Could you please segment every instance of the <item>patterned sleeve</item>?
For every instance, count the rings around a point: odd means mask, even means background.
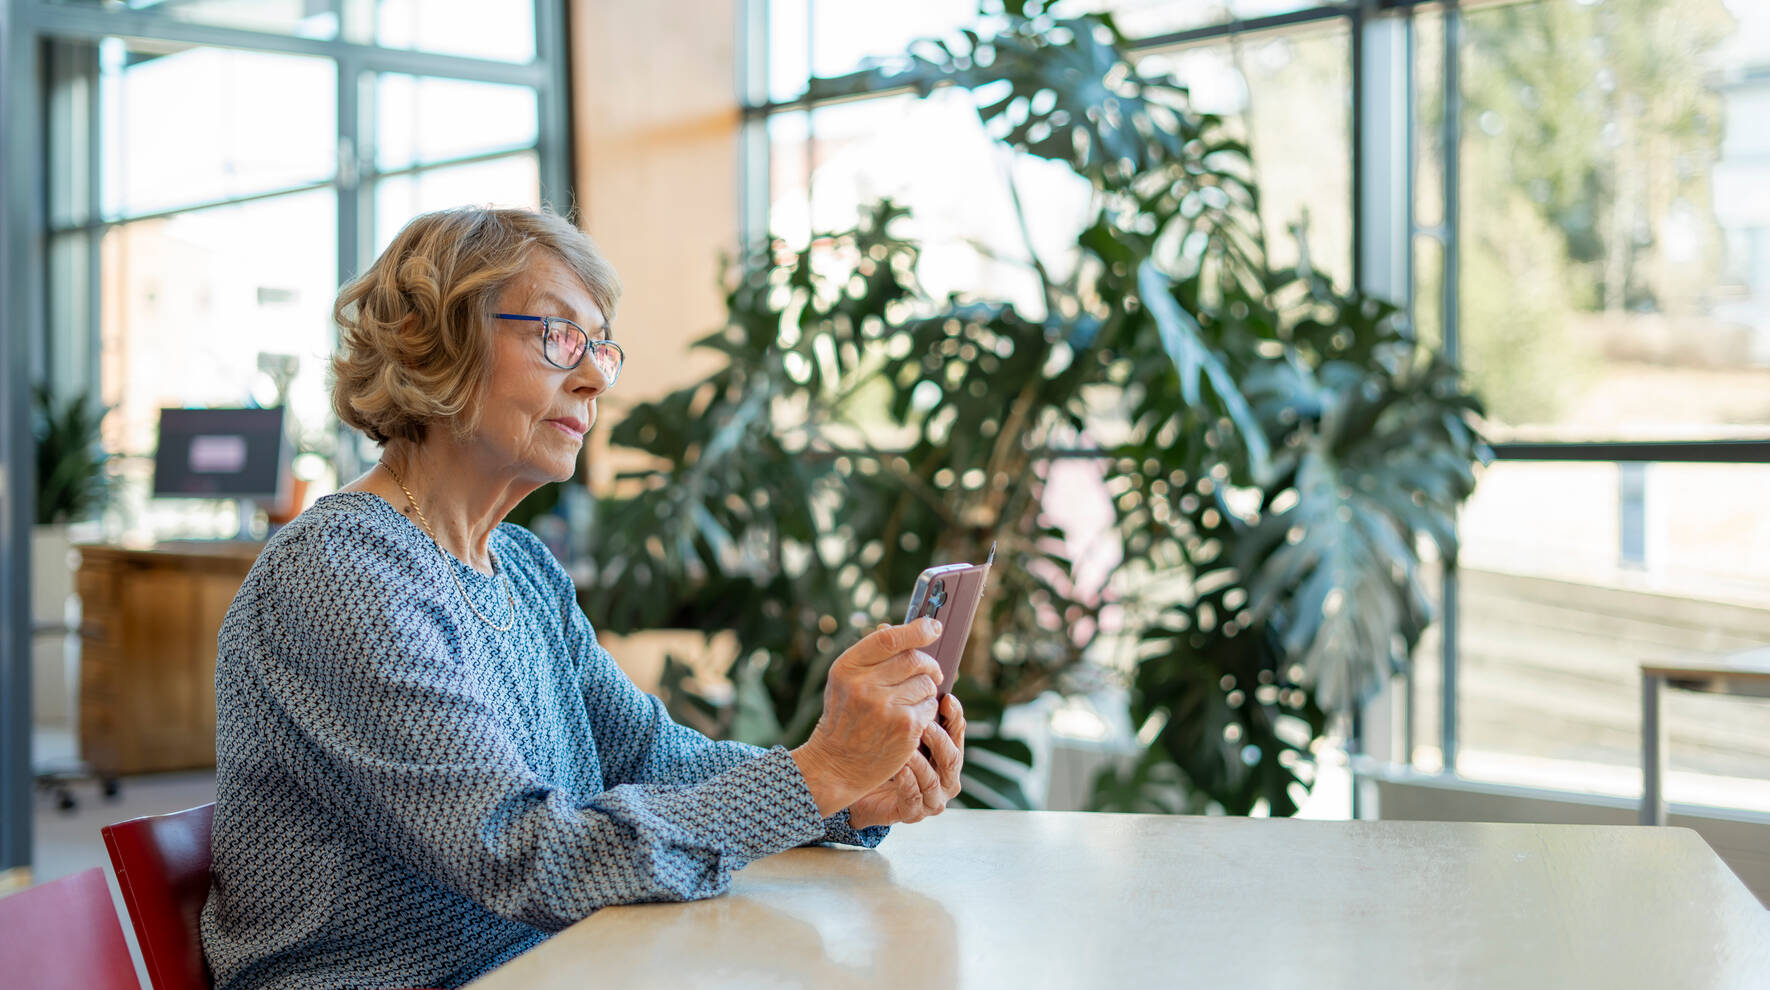
[[[768,751],[738,741],[714,741],[698,731],[672,721],[662,700],[639,689],[597,640],[593,629],[572,596],[568,596],[569,649],[577,656],[585,656],[584,695],[600,754],[604,779],[608,784],[692,785],[761,757]],[[824,834],[817,840],[874,848],[889,834],[889,826],[853,829],[846,808],[824,820]]]
[[[502,916],[545,930],[558,930],[609,904],[704,898],[725,891],[732,872],[753,860],[818,839],[828,831],[795,764],[784,749],[760,751],[747,761],[723,761],[691,783],[668,787],[624,785],[589,794],[568,794],[531,770],[466,665],[460,635],[436,588],[411,578],[398,560],[375,569],[360,566],[378,552],[399,558],[403,551],[362,532],[363,554],[305,554],[300,567],[279,567],[276,592],[257,619],[264,638],[249,688],[262,694],[260,736],[311,798],[339,810],[339,819],[407,865]]]

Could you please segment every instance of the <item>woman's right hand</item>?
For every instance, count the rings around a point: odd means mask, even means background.
[[[938,686],[942,673],[933,657],[919,649],[936,641],[941,629],[937,620],[925,618],[913,623],[881,628],[846,650],[832,665],[824,693],[824,708],[810,739],[792,753],[824,818],[834,814],[897,773],[908,761],[938,710]]]

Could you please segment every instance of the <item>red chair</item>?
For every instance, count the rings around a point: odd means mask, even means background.
[[[95,867],[0,899],[0,969],[5,985],[43,990],[139,990],[139,984],[101,867]]]
[[[154,990],[207,990],[213,984],[200,941],[200,916],[210,888],[211,840],[214,807],[213,803],[174,813],[138,818],[106,826],[101,830]]]

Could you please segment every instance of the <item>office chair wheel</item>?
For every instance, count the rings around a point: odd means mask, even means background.
[[[78,801],[69,789],[62,787],[55,790],[57,809],[65,813],[70,813],[78,809]]]
[[[117,777],[101,777],[101,790],[105,800],[116,801],[120,794],[120,782]]]

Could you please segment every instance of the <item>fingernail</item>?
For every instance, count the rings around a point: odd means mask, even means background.
[[[936,635],[941,634],[943,625],[938,619],[928,619],[929,625],[929,631]]]

